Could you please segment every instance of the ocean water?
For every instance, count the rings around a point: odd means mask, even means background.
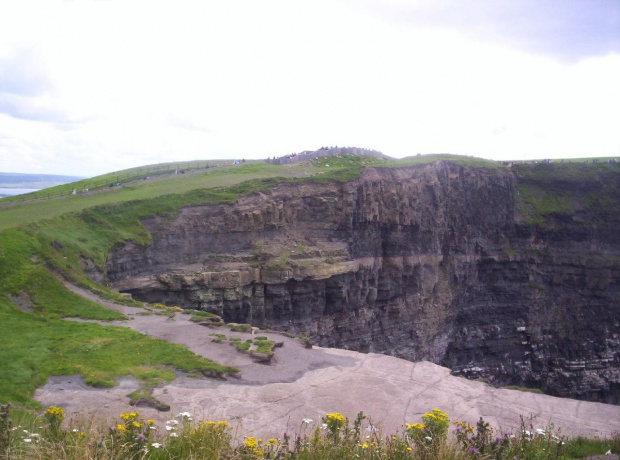
[[[11,196],[23,194],[33,192],[40,190],[41,189],[36,189],[14,188],[0,188],[0,196],[6,195]]]

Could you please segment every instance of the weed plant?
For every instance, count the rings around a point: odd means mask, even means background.
[[[63,423],[64,415],[62,408],[51,406],[41,415],[13,421],[9,416],[10,406],[0,406],[0,454],[2,458],[19,460],[24,459],[74,460],[87,458],[128,460],[141,459],[262,459],[345,460],[362,459],[479,460],[486,459],[509,460],[540,460],[580,458],[609,451],[616,452],[620,439],[617,433],[611,439],[579,438],[569,439],[556,432],[552,426],[534,429],[524,418],[519,429],[512,431],[495,431],[481,418],[474,427],[464,420],[451,423],[444,411],[434,409],[421,417],[421,423],[406,424],[398,433],[384,435],[361,411],[352,423],[340,413],[327,413],[318,424],[307,418],[300,421],[300,428],[295,432],[263,439],[236,432],[227,421],[194,420],[189,412],[183,412],[158,427],[154,421],[141,418],[138,412],[124,413],[111,423],[95,419],[72,419]]]

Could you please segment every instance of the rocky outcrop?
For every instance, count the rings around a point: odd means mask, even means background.
[[[543,184],[507,168],[468,168],[444,161],[421,166],[364,169],[358,179],[347,183],[279,185],[270,192],[241,197],[233,204],[186,207],[172,220],[155,218],[142,222],[153,236],[151,245],[144,247],[129,243],[111,252],[104,275],[115,288],[142,300],[214,312],[226,320],[306,334],[320,345],[384,353],[412,360],[426,359],[449,366],[456,375],[487,379],[497,385],[511,384],[538,387],[551,394],[618,403],[620,398],[620,235],[617,231],[620,180],[610,183],[589,177],[581,190],[568,184]],[[568,186],[569,195],[588,197],[600,187],[606,187],[605,211],[575,197],[572,203],[572,213],[532,210],[520,195]]]

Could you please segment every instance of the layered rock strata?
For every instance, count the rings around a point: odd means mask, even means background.
[[[388,354],[414,361],[424,359],[449,366],[454,374],[487,379],[497,386],[510,384],[537,387],[550,394],[615,403],[620,401],[620,234],[617,230],[618,202],[606,213],[595,213],[576,205],[572,216],[548,214],[543,223],[530,219],[519,204],[519,175],[508,168],[489,169],[465,167],[442,161],[433,164],[398,168],[367,168],[358,179],[347,183],[279,185],[269,192],[240,197],[235,203],[186,207],[173,220],[156,218],[142,222],[152,235],[152,243],[145,247],[129,243],[114,250],[109,256],[104,277],[117,289],[142,300],[213,312],[230,321],[306,334],[320,345]],[[620,181],[609,186],[620,188]]]

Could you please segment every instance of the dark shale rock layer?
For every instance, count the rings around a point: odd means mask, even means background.
[[[509,168],[490,169],[465,167],[442,161],[422,166],[364,169],[359,179],[347,183],[279,185],[270,192],[241,197],[235,203],[186,207],[172,221],[155,218],[143,222],[152,235],[152,244],[144,248],[130,243],[115,249],[109,256],[104,277],[117,289],[142,300],[219,313],[226,320],[306,334],[319,345],[384,353],[414,361],[425,359],[450,367],[454,374],[487,379],[495,385],[518,385],[540,388],[548,394],[619,404],[620,400],[620,174],[556,182],[546,176],[542,184]],[[554,190],[570,203],[571,210],[533,215],[520,193],[539,191],[546,200]],[[592,202],[591,197],[605,197],[605,203]]]

